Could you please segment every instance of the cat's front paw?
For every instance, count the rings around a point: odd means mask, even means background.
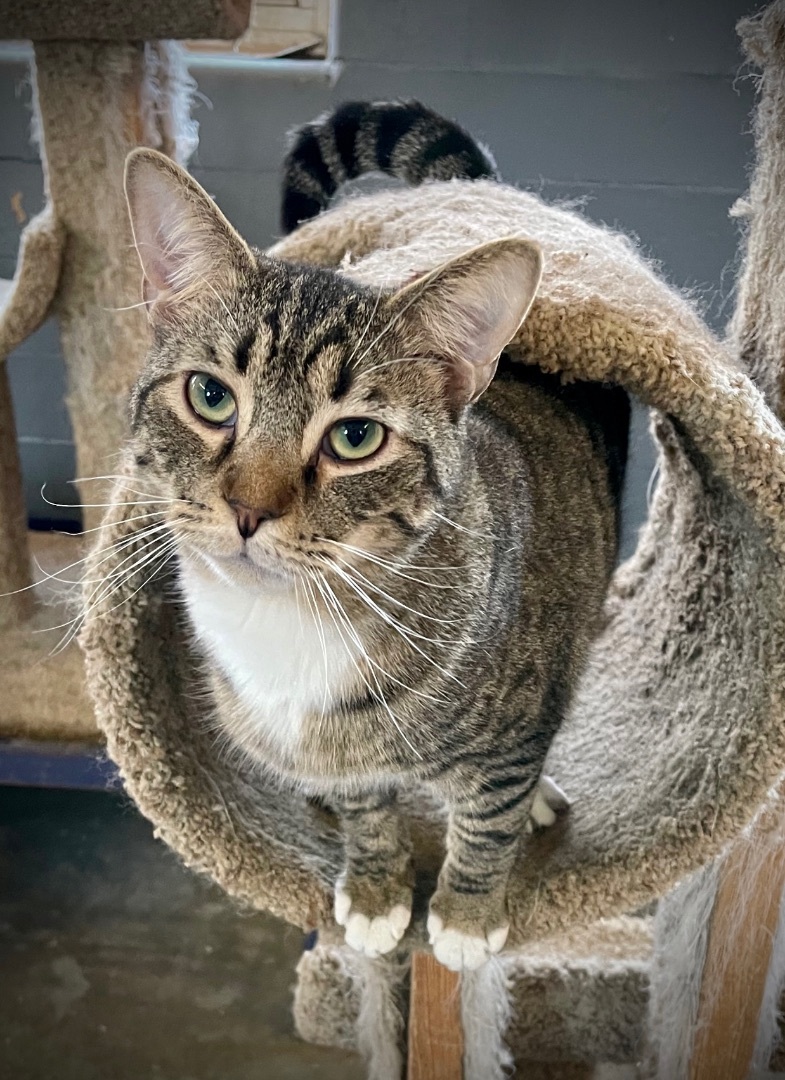
[[[352,896],[340,882],[335,889],[334,911],[336,922],[345,928],[345,941],[352,948],[371,958],[386,954],[394,949],[403,936],[411,920],[411,904],[400,902],[394,904],[386,910],[384,914],[376,915],[366,914],[353,903]]]
[[[430,942],[436,959],[446,967],[456,972],[476,970],[503,948],[507,938],[509,926],[504,890],[500,888],[489,894],[480,895],[458,892],[442,881],[431,899],[427,927]]]
[[[501,951],[506,941],[509,929],[509,923],[487,933],[474,935],[453,927],[445,926],[441,917],[431,912],[427,921],[429,940],[436,958],[442,965],[455,972],[472,971],[479,968],[493,955]]]

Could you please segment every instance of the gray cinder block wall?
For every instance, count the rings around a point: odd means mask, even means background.
[[[416,0],[342,0],[338,52],[344,66],[338,80],[265,75],[258,71],[193,68],[203,97],[198,109],[202,140],[192,170],[248,240],[263,247],[277,234],[278,172],[287,130],[346,98],[417,97],[458,120],[492,147],[504,178],[556,200],[581,200],[588,216],[635,234],[672,283],[692,290],[718,329],[729,315],[738,231],[727,210],[745,188],[745,172],[751,149],[749,123],[754,89],[741,64],[734,27],[737,20],[760,6],[743,0]],[[74,471],[56,332],[47,325],[11,359],[11,374],[30,515],[35,519],[75,516],[42,503],[38,490],[46,481],[49,498],[64,503],[75,497],[65,483]],[[30,93],[24,63],[0,60],[0,276],[12,275],[20,226],[42,205],[42,181],[36,151],[30,140]],[[643,515],[651,463],[645,417],[639,412],[635,421],[633,461],[627,491],[625,548],[629,550]]]

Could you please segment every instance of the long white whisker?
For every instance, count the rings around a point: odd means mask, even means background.
[[[651,512],[655,488],[659,478],[660,470],[659,462],[657,462],[653,468],[647,483],[646,492],[646,500],[647,512]]]
[[[307,591],[306,595],[320,642],[323,656],[324,684],[324,691],[321,714],[321,718],[324,718],[326,711],[329,688],[328,677],[328,669],[326,640],[324,634],[323,626],[317,603],[309,581],[303,580],[304,587]]]
[[[148,308],[152,301],[146,301],[144,300],[134,304],[116,307],[102,307],[101,310],[108,312],[121,312],[128,311],[140,308]]]
[[[77,533],[70,533],[65,535],[71,535],[79,538],[95,532],[101,531],[106,528],[109,527],[147,519],[151,517],[164,515],[167,511],[163,510],[149,511],[142,514],[122,519],[118,522],[104,523],[89,529],[85,529],[81,530]]]
[[[387,702],[378,679],[371,670],[371,676],[376,684],[376,691],[370,684],[354,658],[344,639],[337,621],[333,616],[334,624],[348,654],[355,666],[361,678],[372,695],[377,697],[401,736],[409,747],[418,758],[422,759],[422,756],[413,745],[404,732],[397,718],[390,708]],[[326,588],[340,610],[340,603],[326,581],[317,574],[314,580],[324,599],[327,600],[323,587]],[[362,652],[366,659],[370,659],[363,648]],[[349,625],[344,613],[344,625]]]
[[[403,308],[391,317],[382,329],[370,343],[359,357],[354,362],[354,366],[360,363],[370,351],[401,319],[404,315],[419,297],[414,293],[410,300],[405,304]]]
[[[400,364],[411,363],[429,364],[446,363],[437,358],[429,357],[417,356],[415,357],[399,357],[381,362],[363,370],[360,374],[361,378],[372,374],[378,371],[391,366]]]
[[[435,517],[459,531],[478,538],[487,540],[496,538],[490,533],[477,531],[460,524],[437,512],[433,511]]]
[[[450,645],[469,645],[478,643],[468,640],[454,640],[443,638],[433,638],[403,624],[369,597],[367,596],[359,582],[334,562],[329,560],[322,565],[328,566],[346,582],[361,593],[363,598],[369,605],[373,605],[373,609],[400,633],[408,638],[415,638],[422,641],[439,646]]]
[[[35,553],[32,558],[41,576],[41,580],[34,582],[30,585],[8,593],[0,594],[0,599],[23,592],[38,588],[50,581],[62,581],[66,584],[74,583],[67,579],[62,579],[60,575],[88,561],[101,551],[107,553],[95,564],[98,565],[110,558],[118,551],[132,543],[141,536],[145,536],[149,530],[145,529],[134,533],[130,536],[124,536],[108,545],[103,546],[91,551],[86,555],[59,569],[53,573],[46,571],[41,565]]]
[[[43,485],[40,494],[43,501],[48,505],[57,508],[75,509],[92,508],[112,508],[121,506],[128,507],[151,505],[159,505],[163,504],[170,505],[174,502],[188,502],[188,500],[170,500],[159,498],[150,499],[143,501],[132,501],[93,503],[60,503],[49,500],[44,494],[44,489],[46,485]]]
[[[315,541],[332,544],[359,556],[388,570],[398,576],[406,577],[411,581],[435,588],[456,589],[463,587],[459,585],[433,583],[401,572],[405,569],[411,569],[428,572],[433,571],[443,572],[463,570],[464,568],[458,565],[450,566],[443,565],[429,566],[422,564],[412,564],[400,562],[392,562],[358,547],[324,537],[316,536]]]
[[[346,570],[357,576],[367,587],[371,588],[374,592],[414,615],[433,622],[444,625],[454,626],[455,620],[450,620],[426,614],[409,606],[402,601],[393,596],[371,581],[356,567],[338,555],[337,559]],[[334,564],[334,560],[327,559],[327,564]]]
[[[228,306],[213,285],[206,278],[202,277],[201,278],[202,283],[209,288],[224,309],[238,336],[242,336],[239,326]]]
[[[293,578],[295,590],[295,598],[300,634],[302,639],[304,632],[299,596],[299,577],[296,573]]]
[[[148,536],[143,544],[135,549],[127,556],[108,574],[102,579],[88,579],[88,583],[92,584],[94,580],[99,583],[84,603],[90,611],[94,599],[101,590],[102,586],[107,586],[111,589],[118,578],[125,578],[128,574],[132,574],[139,564],[136,563],[126,570],[123,569],[129,561],[136,558],[143,552],[147,552],[151,547],[155,547],[161,539],[160,535],[155,535],[151,538]],[[43,633],[69,626],[75,621],[71,619],[64,623],[39,629],[33,629],[30,633]],[[162,545],[168,544],[169,540],[162,540]],[[137,533],[133,539],[138,540],[139,537]],[[98,602],[102,598],[98,596]],[[142,560],[146,559],[146,554]]]
[[[151,492],[143,491],[132,485],[136,483],[135,479],[124,474],[108,474],[88,477],[80,477],[72,479],[66,482],[72,486],[82,483],[97,482],[107,480],[120,481],[122,491],[137,494],[157,501],[168,502],[190,502],[190,500],[164,496]]]
[[[87,583],[96,586],[84,602],[83,619],[101,603],[116,592],[136,574],[152,561],[156,559],[165,551],[176,551],[177,537],[165,537],[155,536],[125,558],[119,565],[102,579],[89,579]],[[129,566],[125,565],[136,556],[140,556]]]
[[[98,618],[104,618],[109,614],[121,607],[139,593],[171,559],[177,552],[177,542],[174,538],[170,544],[164,544],[143,563],[141,567],[135,569],[139,570],[151,562],[162,556],[152,571],[138,587],[128,596],[110,608],[99,613]],[[116,593],[128,579],[127,576],[123,581],[118,583],[115,588],[104,597],[99,598],[99,602],[107,599]],[[80,625],[73,631],[72,638],[78,633],[90,612],[89,610],[82,617]]]
[[[132,558],[134,554],[150,547],[157,541],[166,538],[161,535],[168,527],[167,522],[135,534],[135,540],[144,540],[145,543],[137,547],[128,558]],[[116,567],[108,572],[104,577],[94,578],[85,578],[73,583],[82,585],[97,584],[108,582],[124,575],[123,564],[128,559],[125,559]],[[101,562],[108,561],[102,558]],[[65,580],[61,578],[57,580]]]
[[[339,609],[339,614],[348,632],[364,659],[374,668],[391,681],[417,696],[438,705],[442,705],[446,703],[443,698],[438,698],[417,689],[399,679],[372,658],[363,643],[340,602],[340,600],[323,575],[317,575]]]
[[[372,323],[378,309],[385,285],[380,285],[374,306],[367,322],[351,353],[345,362],[347,365],[351,365]]]
[[[103,618],[112,611],[116,610],[138,593],[155,575],[176,551],[177,544],[176,537],[168,541],[164,541],[151,552],[147,553],[144,558],[130,567],[125,575],[120,580],[114,580],[96,597],[96,589],[87,600],[88,606],[74,619],[60,627],[50,627],[46,630],[58,629],[66,626],[70,628],[49,656],[53,656],[64,650],[77,635],[88,617],[97,606],[118,591],[136,573],[140,571],[151,562],[157,560],[163,555],[163,559],[146,579],[133,593],[111,608],[100,613],[99,617]]]
[[[374,612],[397,633],[401,636],[406,643],[429,663],[440,671],[447,677],[465,689],[467,689],[459,678],[440,665],[412,640],[413,636],[429,642],[433,640],[403,627],[368,596],[356,582],[338,566],[334,565],[334,569],[366,605],[370,610]]]

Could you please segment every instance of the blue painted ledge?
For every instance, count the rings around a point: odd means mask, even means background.
[[[115,764],[108,760],[104,747],[87,743],[39,742],[18,739],[0,740],[0,785],[5,785],[83,790],[97,790],[122,791],[122,785]]]

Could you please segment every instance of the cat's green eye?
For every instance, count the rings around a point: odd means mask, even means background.
[[[216,426],[228,426],[233,423],[236,413],[236,402],[230,391],[221,383],[207,373],[196,373],[190,376],[187,385],[187,398],[192,409],[199,417]]]
[[[383,444],[386,432],[383,425],[373,420],[360,418],[343,420],[334,425],[326,435],[327,451],[334,457],[344,461],[357,461],[368,457],[375,453]]]

